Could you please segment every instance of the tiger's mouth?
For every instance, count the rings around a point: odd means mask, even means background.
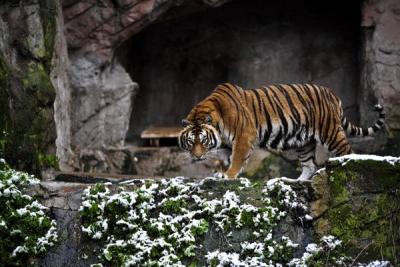
[[[202,161],[206,160],[206,158],[203,154],[201,157],[192,156],[192,162],[196,163],[197,161],[197,163]]]

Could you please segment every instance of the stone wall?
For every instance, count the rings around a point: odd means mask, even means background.
[[[205,75],[198,84],[199,88],[213,87],[209,83],[216,83],[223,78],[237,82],[245,86],[253,86],[270,82],[311,81],[328,85],[336,89],[345,102],[346,114],[356,122],[360,117],[360,124],[364,126],[371,125],[376,118],[371,106],[377,102],[387,106],[387,134],[383,130],[378,137],[353,141],[359,152],[387,151],[396,155],[398,115],[398,80],[397,51],[399,46],[397,40],[397,2],[389,0],[383,1],[364,1],[362,10],[354,3],[354,9],[346,15],[350,22],[359,16],[363,18],[355,25],[332,23],[332,30],[319,38],[309,37],[315,32],[318,37],[318,31],[311,31],[304,26],[304,32],[293,30],[304,22],[296,23],[295,16],[286,18],[278,27],[278,31],[266,28],[265,40],[261,38],[258,46],[249,46],[237,45],[221,51],[226,52],[236,59],[237,66],[230,71],[222,69],[221,76],[211,78]],[[148,117],[145,103],[149,103],[143,95],[148,88],[146,82],[157,80],[165,75],[155,71],[152,65],[148,66],[152,71],[143,76],[132,70],[137,69],[144,71],[143,67],[150,62],[140,54],[148,53],[142,48],[135,48],[126,53],[129,43],[134,44],[140,36],[134,36],[152,23],[161,23],[148,31],[159,35],[160,42],[164,40],[161,36],[168,33],[161,31],[157,32],[156,28],[167,28],[175,22],[194,20],[200,11],[218,14],[219,10],[203,11],[209,7],[217,7],[228,1],[204,1],[200,3],[192,1],[95,1],[64,0],[63,5],[63,13],[65,21],[65,32],[69,49],[72,102],[71,114],[72,118],[71,133],[72,143],[76,156],[74,168],[78,169],[81,156],[102,153],[107,158],[107,150],[123,146],[127,135],[132,137],[140,132],[143,126],[135,121],[135,117]],[[329,8],[325,19],[334,18],[335,14],[342,14],[340,6],[347,3],[339,2]],[[309,24],[316,28],[326,25],[313,15],[313,11],[309,9],[311,19]],[[286,45],[290,53],[274,57],[276,50]],[[241,8],[242,3],[236,2],[228,5],[236,5],[241,12],[239,17],[251,9]],[[244,37],[252,35],[247,31],[242,29],[239,22],[237,31]],[[295,32],[284,36],[280,39],[275,38],[281,31]],[[271,57],[261,57],[262,52],[271,48]],[[309,47],[303,51],[313,51],[315,57],[302,53],[301,47]],[[267,72],[269,65],[278,65],[282,66]],[[260,15],[257,20],[266,21],[272,16],[264,17]],[[153,122],[157,119],[149,117],[145,123]],[[344,29],[337,34],[341,38],[334,37],[337,29]],[[255,2],[253,8],[261,11],[263,6],[257,7]],[[202,97],[207,93],[202,91],[196,99]],[[344,52],[338,57],[329,57],[340,52]],[[292,76],[285,77],[285,73],[297,73]],[[155,82],[154,88],[163,87]],[[220,61],[225,63],[226,57],[221,57]],[[277,17],[282,16],[281,12],[275,12]],[[340,41],[342,46],[332,45]],[[304,60],[296,60],[302,55]],[[180,89],[174,88],[178,95]],[[129,74],[123,69],[128,67]],[[159,93],[165,99],[166,94]],[[251,72],[251,79],[246,79]],[[254,39],[244,38],[250,42]],[[114,55],[118,49],[119,56]],[[346,50],[346,46],[354,48]],[[300,56],[294,56],[293,51]],[[158,49],[154,48],[150,54]],[[153,96],[158,94],[154,90]],[[247,56],[252,51],[252,56]]]
[[[28,1],[21,3],[17,1],[10,1],[0,4],[0,82],[1,86],[0,101],[0,136],[1,146],[0,151],[11,165],[19,169],[24,169],[34,173],[39,173],[41,169],[56,166],[57,162],[56,155],[62,155],[57,153],[55,144],[57,131],[54,119],[53,105],[58,91],[57,76],[62,78],[63,74],[57,67],[59,62],[52,60],[61,53],[56,36],[60,15],[56,1]]]
[[[360,96],[360,104],[361,124],[368,125],[376,118],[369,111],[375,103],[380,103],[385,106],[386,114],[386,128],[389,138],[389,142],[387,146],[388,152],[398,154],[399,149],[400,123],[400,2],[395,0],[375,1],[377,0],[369,0],[364,2],[362,11],[363,17],[362,16],[361,26],[363,30],[363,47],[361,82],[363,89]],[[380,143],[385,142],[385,140],[381,140]]]
[[[0,36],[0,82],[2,89],[0,93],[1,129],[11,133],[7,136],[1,131],[0,143],[8,161],[15,166],[35,172],[42,168],[57,165],[57,156],[61,170],[81,170],[81,157],[98,154],[100,158],[107,157],[107,151],[123,146],[127,134],[132,109],[140,106],[134,102],[146,88],[139,89],[137,77],[131,77],[114,53],[126,41],[148,26],[157,22],[165,24],[198,16],[199,12],[226,4],[226,0],[209,1],[137,0],[102,1],[86,0],[63,0],[59,6],[55,1],[34,0],[30,1],[9,1],[1,3]],[[366,0],[363,4],[360,25],[362,33],[360,63],[360,90],[359,105],[361,125],[370,125],[376,118],[371,109],[372,104],[379,102],[385,106],[387,113],[386,133],[382,132],[378,138],[371,138],[368,142],[355,141],[364,152],[383,151],[394,154],[399,153],[399,48],[399,3],[395,0],[384,0],[380,1]],[[225,77],[244,85],[252,86],[266,82],[263,72],[257,73],[257,69],[268,69],[268,61],[258,61],[263,50],[289,44],[296,38],[307,40],[307,32],[299,35],[293,34],[280,39],[274,39],[274,30],[266,31],[266,35],[271,34],[272,40],[280,40],[278,44],[268,43],[269,38],[255,47],[256,57],[248,57],[242,44],[232,48],[231,54],[237,58],[238,68]],[[348,72],[343,67],[338,70],[341,74],[323,75],[326,71],[335,73],[335,66],[341,62],[331,62],[325,53],[321,52],[318,59],[329,61],[321,66],[317,65],[309,80],[330,84],[334,83],[339,88],[348,88],[340,94],[351,95],[347,103],[351,108],[357,93],[350,84],[358,85],[357,81],[346,82]],[[279,28],[288,32],[295,21],[285,18]],[[267,72],[266,77],[274,82],[292,79],[286,76],[276,79],[274,72]],[[274,65],[281,62],[290,62],[293,54],[273,59]],[[247,73],[253,73],[252,83],[246,84]],[[134,63],[138,58],[133,50],[130,54]],[[257,20],[267,20],[269,16],[261,15]],[[329,47],[330,41],[315,47]],[[247,38],[246,30],[239,30],[240,34]],[[297,61],[288,72],[296,71]],[[244,3],[236,1],[239,11]],[[287,73],[282,66],[276,72]],[[308,42],[299,42],[306,46],[313,45]],[[130,129],[136,129],[133,122]],[[340,79],[330,79],[339,75]],[[342,57],[348,60],[347,54]],[[300,77],[292,77],[294,81]],[[313,25],[319,24],[318,19]]]
[[[280,222],[273,234],[273,239],[278,240],[282,234],[301,245],[296,249],[295,257],[299,257],[308,243],[316,242],[321,237],[325,235],[333,235],[342,240],[342,248],[347,256],[355,258],[354,262],[369,262],[375,260],[389,260],[393,266],[398,266],[400,258],[400,234],[398,230],[400,226],[399,208],[400,198],[399,191],[400,159],[391,157],[386,158],[373,156],[369,158],[355,156],[353,159],[337,158],[330,163],[325,171],[321,170],[313,179],[311,183],[293,183],[289,184],[296,193],[299,203],[305,203],[312,217],[312,221],[299,221],[300,217],[305,215],[297,210],[288,210],[288,216]],[[60,179],[56,182],[42,182],[40,186],[31,188],[30,193],[41,199],[42,203],[50,208],[51,215],[57,219],[60,238],[60,242],[38,261],[40,266],[86,266],[99,260],[97,256],[103,252],[100,248],[102,240],[91,241],[83,236],[81,229],[81,218],[78,211],[81,204],[81,193],[89,184],[94,182],[96,178],[76,177],[73,183],[69,180]],[[266,181],[260,180],[250,180],[253,184],[249,187],[244,187],[240,180],[212,179],[200,180],[186,179],[184,183],[199,182],[203,190],[197,194],[203,194],[217,198],[229,190],[235,192],[244,200],[255,205],[260,202],[262,189]],[[217,240],[218,235],[211,229],[202,241],[205,249],[221,246],[221,240]],[[108,185],[113,192],[120,186],[129,190],[141,185],[147,180],[131,180],[130,185],[125,181],[123,185]],[[234,240],[245,241],[249,236],[249,229],[245,228],[235,231]],[[100,181],[118,182],[118,179],[104,177]],[[326,262],[330,256],[324,256],[321,261]],[[230,249],[219,247],[223,251]]]
[[[400,198],[400,162],[395,163],[379,157],[377,161],[375,156],[364,158],[362,156],[357,159],[344,160],[340,159],[332,160],[328,165],[326,170],[312,180],[315,195],[315,199],[311,204],[312,215],[315,219],[314,224],[315,233],[319,236],[329,234],[336,236],[343,241],[350,254],[358,253],[362,250],[359,258],[364,260],[372,260],[379,255],[383,258],[391,259],[393,266],[400,264],[400,234],[399,230],[400,224],[399,202]]]
[[[131,78],[117,60],[113,59],[114,50],[123,42],[156,20],[167,11],[177,6],[183,5],[185,1],[162,0],[128,1],[96,1],[86,0],[82,1],[64,0],[63,5],[63,12],[65,23],[65,33],[68,44],[71,66],[69,70],[72,94],[72,144],[76,153],[81,154],[87,154],[94,150],[101,150],[112,147],[121,147],[124,143],[128,129],[130,116],[133,104],[132,100],[138,89],[138,85]],[[204,6],[217,6],[225,1],[204,1]]]
[[[278,2],[252,1],[251,6],[241,1],[234,1],[218,8],[184,16],[173,17],[150,26],[116,49],[117,57],[128,72],[140,85],[131,117],[131,126],[127,136],[128,140],[140,144],[140,133],[146,128],[153,124],[170,125],[177,125],[188,113],[194,105],[211,93],[218,84],[229,81],[245,88],[255,88],[270,84],[287,83],[314,83],[329,87],[342,99],[346,116],[353,121],[358,122],[359,67],[358,62],[360,47],[360,8],[356,1],[352,4],[339,1],[328,5],[315,1],[303,3],[282,1]]]

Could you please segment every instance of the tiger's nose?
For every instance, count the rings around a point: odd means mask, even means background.
[[[199,145],[195,145],[192,150],[192,155],[193,155],[195,159],[201,159],[203,155],[201,147]]]

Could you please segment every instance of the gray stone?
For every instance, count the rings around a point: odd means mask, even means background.
[[[96,60],[80,57],[76,55],[78,58],[72,57],[71,60],[70,77],[73,90],[73,123],[72,127],[73,137],[73,144],[78,151],[85,149],[98,149],[115,146],[121,146],[124,144],[126,133],[128,129],[130,116],[132,107],[132,98],[137,88],[137,84],[133,82],[129,76],[124,70],[120,64],[116,62],[103,69]]]
[[[216,84],[222,81],[232,81],[249,88],[271,83],[292,82],[313,82],[331,87],[343,100],[346,115],[356,123],[360,117],[360,126],[371,126],[377,118],[371,107],[378,102],[384,105],[387,112],[387,134],[381,133],[374,139],[354,139],[354,151],[368,153],[382,150],[388,138],[398,138],[400,116],[397,108],[400,104],[398,88],[399,78],[398,4],[395,0],[367,1],[363,3],[361,29],[364,36],[362,40],[361,71],[361,86],[359,86],[358,59],[359,44],[357,38],[360,29],[358,21],[350,14],[340,21],[353,20],[342,24],[335,20],[329,23],[329,16],[315,17],[305,11],[307,20],[296,20],[297,16],[277,17],[272,16],[265,17],[263,9],[267,6],[270,12],[281,5],[277,3],[262,4],[237,2],[207,12],[204,24],[195,22],[195,27],[204,27],[187,50],[169,50],[165,43],[176,35],[178,44],[185,32],[185,26],[191,37],[193,32],[188,26],[202,14],[191,15],[208,7],[217,7],[229,2],[224,0],[214,1],[204,0],[199,3],[169,0],[147,1],[127,0],[101,3],[91,0],[70,1],[64,0],[63,5],[66,37],[70,50],[71,67],[69,71],[72,85],[71,125],[72,143],[76,156],[69,164],[76,169],[89,164],[80,162],[80,155],[95,155],[98,150],[108,157],[113,147],[123,145],[126,135],[129,141],[137,140],[141,131],[151,124],[163,123],[176,124],[196,102],[208,94]],[[121,172],[124,165],[120,162],[131,157],[120,153],[103,160],[105,164],[92,162],[92,169]],[[126,41],[155,21],[161,22],[145,34],[148,40],[135,39],[136,46],[132,48]],[[246,12],[252,9],[261,14],[257,20],[246,19]],[[230,23],[231,6],[236,6],[241,13]],[[132,82],[126,71],[141,85],[140,99],[132,99],[138,91],[138,85]],[[196,64],[190,67],[173,56],[190,58]],[[227,16],[224,24],[218,23],[212,24],[212,16],[220,17]],[[59,147],[67,151],[69,141],[60,139]],[[219,32],[212,42],[202,42],[215,32]],[[67,130],[67,119],[58,121]],[[114,60],[116,51],[123,67]],[[358,6],[354,5],[351,10],[354,14],[358,12]],[[219,60],[226,63],[222,67],[214,63]],[[230,37],[228,27],[233,29]],[[312,23],[317,18],[321,23]],[[162,51],[167,51],[164,60]],[[192,96],[191,100],[187,98],[187,93]],[[172,103],[179,103],[179,109]],[[293,12],[285,8],[285,12]],[[176,42],[171,43],[176,48]]]
[[[347,253],[358,256],[358,261],[367,262],[377,259],[389,260],[394,266],[398,266],[400,257],[400,244],[394,240],[399,240],[400,218],[399,207],[400,199],[399,191],[400,185],[400,162],[389,162],[385,160],[365,160],[358,159],[348,161],[343,164],[338,161],[333,161],[328,164],[326,171],[321,172],[313,178],[312,184],[314,197],[311,203],[311,215],[316,219],[313,221],[316,237],[331,234],[342,240]]]
[[[274,239],[284,235],[301,245],[295,250],[295,256],[301,256],[307,244],[315,242],[323,235],[333,234],[341,239],[347,255],[355,257],[362,262],[367,262],[378,259],[390,260],[393,266],[397,266],[399,257],[399,245],[391,241],[399,238],[399,196],[398,192],[400,171],[400,163],[391,163],[383,161],[367,160],[353,160],[343,165],[336,161],[329,163],[326,172],[322,171],[312,179],[312,183],[294,183],[290,184],[300,200],[308,205],[314,220],[307,222],[300,220],[304,215],[300,210],[288,210],[288,216],[282,220],[274,231]],[[44,182],[30,189],[30,194],[39,197],[46,206],[50,208],[51,214],[57,221],[61,238],[60,242],[38,261],[40,266],[86,266],[97,261],[96,256],[101,252],[99,243],[90,241],[82,236],[78,211],[81,201],[81,193],[89,184],[62,182]],[[222,197],[227,190],[234,191],[243,186],[238,179],[190,179],[186,182],[200,182],[202,191],[203,197]],[[202,242],[203,246],[198,252],[200,253],[217,248],[228,248],[223,236],[211,227]],[[242,200],[248,201],[254,205],[261,205],[261,187],[241,188],[238,194]],[[234,238],[231,244],[235,246],[248,239],[250,229],[243,229],[233,233]],[[141,184],[146,180],[135,180],[135,185],[123,185],[128,189]],[[114,194],[121,185],[110,185],[110,189]],[[204,257],[198,262],[204,265]],[[82,182],[87,178],[82,177]]]
[[[30,189],[30,194],[42,199],[42,203],[49,208],[52,217],[56,219],[60,238],[60,242],[45,255],[36,261],[38,266],[87,266],[98,261],[96,257],[101,253],[101,245],[97,242],[91,241],[83,236],[78,211],[81,201],[81,193],[89,184],[61,182],[43,182],[40,184]],[[244,228],[240,230],[234,230],[232,234],[233,238],[231,243],[227,243],[226,237],[211,226],[204,239],[201,247],[197,252],[198,261],[201,266],[205,266],[206,262],[203,256],[206,251],[210,251],[222,247],[226,249],[228,245],[232,245],[234,248],[239,249],[242,242],[249,240],[251,233],[255,229]],[[297,216],[293,214],[281,222],[274,236],[278,241],[280,236],[285,235],[294,240],[298,241],[300,245],[297,254],[300,254],[304,247],[311,238],[312,234],[311,225],[306,226],[299,224],[295,217],[289,218],[291,216]],[[213,192],[212,197],[222,197],[227,190],[233,190],[242,185],[238,179],[230,180],[222,180],[208,179],[203,181],[189,178],[186,182],[201,182],[201,187],[205,197]],[[247,188],[240,190],[239,195],[242,201],[249,201],[257,206],[262,205],[261,200],[261,188]],[[302,198],[308,194],[309,187],[306,185],[297,185],[296,189]],[[116,192],[121,185],[110,185],[111,192]],[[125,185],[127,189],[132,188],[132,185]],[[140,180],[141,183],[145,180]]]
[[[45,256],[36,261],[36,265],[41,266],[87,266],[96,261],[96,257],[91,254],[93,245],[89,242],[84,242],[80,226],[78,211],[81,203],[81,192],[88,186],[85,184],[72,183],[54,182],[43,182],[38,186],[32,188],[30,194],[41,197],[44,205],[50,209],[51,216],[56,219],[59,238],[59,242],[55,247],[51,248]],[[83,250],[87,251],[85,256]]]
[[[66,39],[63,33],[64,25],[62,14],[61,6],[57,4],[56,29],[56,33],[54,47],[54,53],[52,63],[52,69],[50,74],[50,78],[56,92],[56,97],[54,103],[54,118],[57,132],[56,147],[56,154],[59,161],[59,168],[64,171],[71,170],[73,156],[73,152],[71,148],[71,89],[68,74],[69,63]]]
[[[367,125],[375,120],[375,116],[370,111],[375,103],[379,103],[383,105],[386,111],[386,128],[389,138],[399,138],[398,134],[400,130],[400,48],[400,16],[399,12],[400,6],[400,2],[396,0],[386,0],[384,1],[364,1],[363,10],[362,9],[363,16],[361,24],[364,37],[361,81],[363,89],[361,93],[360,105],[361,123]]]

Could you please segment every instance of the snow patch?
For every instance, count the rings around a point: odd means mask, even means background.
[[[400,157],[386,156],[382,156],[363,154],[350,154],[343,156],[330,158],[329,161],[333,162],[336,161],[343,165],[343,166],[348,162],[353,160],[357,161],[368,160],[378,161],[387,162],[393,165],[400,163]]]

